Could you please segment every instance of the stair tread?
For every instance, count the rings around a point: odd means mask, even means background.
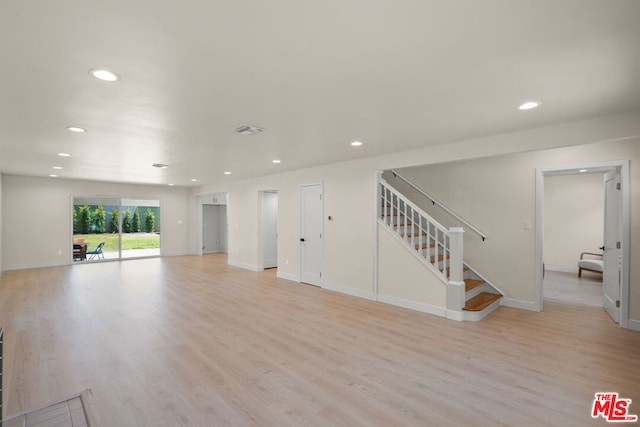
[[[465,291],[469,291],[485,283],[483,280],[479,279],[464,279],[465,287]]]
[[[432,265],[434,262],[435,264],[436,259],[435,255],[433,255],[430,257]],[[443,261],[444,257],[442,254],[439,254],[437,260],[439,261]],[[446,258],[449,259],[450,257],[451,256],[447,255]]]
[[[482,310],[501,297],[501,295],[486,292],[482,292],[474,297],[467,301],[465,305],[464,310],[469,311],[480,311]]]
[[[424,249],[431,248],[435,247],[435,244],[432,243],[432,244],[423,243],[421,249]],[[418,244],[416,244],[415,247],[416,250],[418,250],[420,249],[420,245]]]
[[[427,236],[427,233],[423,232],[422,234],[418,233],[413,233],[409,232],[411,233],[407,233],[406,237],[411,237],[420,236]],[[400,235],[403,237],[404,237],[404,234]]]

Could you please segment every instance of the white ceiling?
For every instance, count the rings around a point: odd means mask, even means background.
[[[640,109],[640,0],[356,0],[235,0],[231,1],[119,0],[100,2],[85,0],[5,0],[0,7],[0,169],[2,173],[111,181],[192,186],[261,175],[608,114]],[[108,68],[121,76],[119,83],[104,83],[88,75],[91,68]],[[244,123],[266,128],[264,133],[252,136],[237,135],[233,129]],[[523,112],[515,107],[528,99],[543,101],[539,109]],[[65,129],[72,125],[89,129],[86,134],[73,134]],[[150,166],[157,162],[171,165],[163,171]],[[359,149],[348,144],[355,139],[365,142]],[[73,157],[60,158],[58,152],[69,152]]]

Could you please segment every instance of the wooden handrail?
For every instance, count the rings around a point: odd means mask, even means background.
[[[393,169],[390,169],[391,173],[396,177],[399,178],[432,202],[433,205],[437,205],[439,207],[447,213],[452,216],[465,225],[470,229],[476,233],[481,237],[483,242],[488,236],[482,232],[477,228],[457,214],[443,204],[427,193],[420,188],[412,182]]]

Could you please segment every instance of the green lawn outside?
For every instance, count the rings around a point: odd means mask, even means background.
[[[160,235],[153,233],[122,233],[122,250],[141,249],[149,249],[160,248]],[[74,235],[74,242],[82,240],[87,244],[87,250],[90,251],[94,250],[100,242],[105,242],[103,252],[118,252],[118,234],[106,234],[78,234]]]

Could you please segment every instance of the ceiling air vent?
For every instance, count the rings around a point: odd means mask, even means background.
[[[239,133],[243,135],[252,135],[260,133],[264,131],[264,129],[258,127],[245,124],[243,124],[235,129],[237,133]]]

